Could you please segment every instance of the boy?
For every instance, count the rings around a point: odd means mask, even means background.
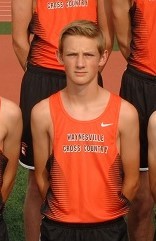
[[[42,213],[44,216],[41,227],[41,241],[62,240],[74,241],[75,240],[118,241],[116,240],[128,241],[126,224],[124,218],[129,209],[129,205],[137,191],[139,178],[139,139],[138,116],[134,107],[130,104],[119,97],[100,87],[97,82],[99,67],[103,66],[107,60],[107,53],[105,47],[103,35],[95,23],[84,20],[70,23],[62,32],[59,43],[59,51],[58,56],[61,62],[64,66],[67,78],[67,87],[36,105],[32,111],[32,127],[35,167],[36,179],[42,196],[44,201],[42,208]]]
[[[13,186],[16,173],[18,165],[18,159],[20,150],[20,146],[22,127],[22,121],[21,112],[18,106],[11,101],[7,100],[7,99],[0,97],[0,241],[9,241],[8,237],[7,228],[5,223],[3,219],[3,212],[5,204]]]
[[[156,39],[156,1],[130,0],[110,0],[112,8],[114,23],[114,27],[120,49],[123,55],[127,60],[127,67],[123,74],[121,83],[120,96],[134,105],[138,112],[139,117],[140,135],[140,186],[128,216],[128,225],[130,240],[133,241],[153,241],[154,226],[153,223],[153,211],[154,203],[151,192],[149,183],[148,162],[148,142],[147,133],[148,121],[156,106],[156,60],[156,51],[154,51]]]

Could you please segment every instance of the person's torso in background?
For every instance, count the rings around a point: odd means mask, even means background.
[[[131,52],[128,62],[131,65],[135,67],[139,70],[153,75],[156,75],[156,0],[135,0],[133,6],[130,11],[132,29],[132,33]]]
[[[63,66],[59,63],[56,57],[56,52],[58,45],[59,35],[62,28],[72,21],[81,19],[90,20],[97,23],[97,0],[72,0],[52,1],[52,2],[44,0],[38,0],[31,24],[30,25],[30,30],[34,35],[31,45],[31,50],[29,54],[28,61],[31,64],[53,69],[63,70]]]

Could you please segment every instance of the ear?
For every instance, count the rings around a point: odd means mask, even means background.
[[[108,59],[108,52],[106,49],[100,58],[99,63],[99,67],[104,67],[104,66],[106,63]]]
[[[62,57],[62,53],[61,55],[57,49],[56,52],[56,57],[59,63],[62,65],[64,64]]]

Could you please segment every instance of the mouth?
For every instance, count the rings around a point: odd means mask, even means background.
[[[80,72],[76,71],[75,74],[77,75],[81,75],[79,76],[84,75],[88,72]]]

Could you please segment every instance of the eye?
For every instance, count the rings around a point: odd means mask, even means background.
[[[86,53],[83,55],[90,57],[94,56],[94,54],[90,53]]]
[[[76,53],[68,53],[67,56],[72,56],[70,57],[74,56],[78,56],[77,55]]]

